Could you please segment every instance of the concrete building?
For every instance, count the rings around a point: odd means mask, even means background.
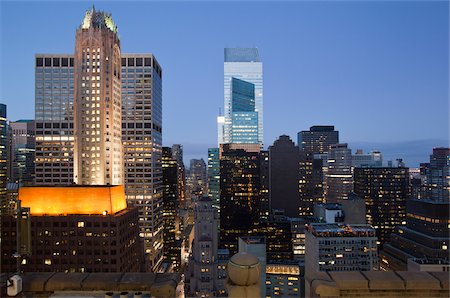
[[[330,146],[328,154],[328,170],[326,176],[326,188],[325,197],[327,203],[338,203],[347,199],[349,194],[353,191],[352,160],[351,149],[347,148],[347,144],[334,144]]]
[[[269,147],[269,173],[270,185],[269,189],[271,209],[283,209],[286,216],[291,217],[295,217],[299,216],[301,203],[298,188],[298,183],[300,176],[299,168],[300,156],[299,150],[287,135],[282,135],[275,141],[273,145]]]
[[[310,275],[320,271],[367,271],[379,269],[377,247],[375,230],[368,225],[351,225],[339,224],[313,223],[308,226],[306,236],[306,243],[305,266],[306,275]]]
[[[366,215],[367,223],[373,226],[376,231],[380,247],[388,240],[389,236],[396,226],[405,225],[406,201],[409,196],[409,177],[408,168],[390,167],[383,167],[379,168],[354,168],[354,192],[360,197],[364,199],[366,206]]]
[[[372,151],[366,154],[363,153],[363,150],[357,148],[356,153],[352,155],[352,167],[382,167],[383,165],[383,159],[382,155],[380,151]]]
[[[207,171],[208,179],[208,196],[212,199],[214,207],[219,210],[220,206],[220,165],[219,148],[208,148],[208,167]]]
[[[450,201],[450,148],[433,148],[433,153],[430,157],[430,162],[422,165],[422,172],[424,177],[422,197],[430,200],[447,202]]]
[[[298,133],[298,145],[301,150],[314,154],[328,153],[331,145],[339,143],[339,131],[334,130],[334,126],[312,126],[309,131],[302,131]]]
[[[35,176],[35,120],[17,120],[19,121],[10,122],[11,136],[10,145],[11,143],[9,166],[9,181],[20,183],[23,185],[33,185]]]
[[[249,237],[240,237],[238,243],[239,249],[239,253],[246,253],[251,254],[259,259],[261,266],[262,270],[260,276],[260,291],[261,297],[266,297],[266,266],[267,262],[266,247],[266,240],[264,236],[251,236]]]
[[[186,172],[183,160],[183,149],[182,145],[178,144],[174,144],[173,146],[172,144],[172,157],[177,161],[178,167],[178,196],[180,204],[181,209],[182,208],[186,207],[185,201],[186,199],[185,186],[186,188]]]
[[[318,204],[314,206],[314,215],[320,222],[331,223],[361,224],[366,224],[366,211],[365,204],[364,200],[353,193],[350,193],[347,200],[344,200],[339,203],[328,203]]]
[[[31,240],[31,247],[25,247],[30,253],[22,251],[22,270],[26,272],[140,272],[143,268],[143,251],[142,242],[139,237],[138,212],[135,207],[127,207],[125,195],[123,186],[68,186],[66,187],[20,187],[19,192],[19,199],[22,203],[22,207],[28,208],[31,218],[29,227],[22,219],[21,228],[21,234],[26,240],[21,239],[21,244]],[[2,265],[1,272],[16,272],[16,259],[11,256],[16,250],[16,219],[12,216],[2,216]]]
[[[189,268],[186,274],[186,292],[189,297],[212,297],[219,293],[222,288],[219,287],[216,281],[218,275],[216,270],[220,270],[218,258],[218,214],[216,209],[212,205],[212,200],[206,196],[199,199],[195,204],[195,233],[192,252],[192,256],[189,262]]]
[[[0,200],[1,204],[0,206],[2,210],[7,204],[6,199],[7,201],[7,193],[8,171],[8,135],[7,112],[7,106],[4,104],[0,104]]]

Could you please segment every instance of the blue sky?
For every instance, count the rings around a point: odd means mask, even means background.
[[[264,125],[266,146],[271,144],[280,134],[288,134],[296,141],[296,133],[317,124],[332,124],[340,131],[341,141],[350,143],[355,151],[357,145],[383,148],[383,144],[407,144],[412,141],[427,143],[410,163],[427,160],[433,146],[449,144],[449,9],[447,1],[398,2],[344,2],[340,1],[322,2],[130,2],[1,2],[1,70],[0,101],[8,105],[8,119],[34,118],[34,54],[39,53],[72,53],[74,49],[74,35],[85,11],[94,3],[97,9],[111,12],[119,28],[123,52],[153,52],[163,67],[163,140],[165,145],[180,143],[184,145],[187,159],[206,155],[206,149],[216,144],[216,118],[219,108],[223,106],[223,47],[258,47],[264,66]]]

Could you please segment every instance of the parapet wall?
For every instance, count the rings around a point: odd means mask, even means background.
[[[306,297],[334,298],[337,297],[449,297],[449,276],[450,272],[429,272],[395,271],[352,271],[348,272],[319,272],[311,276],[306,276]]]

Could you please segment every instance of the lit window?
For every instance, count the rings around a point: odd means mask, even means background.
[[[45,259],[44,264],[47,265],[51,265],[52,264],[51,259]]]
[[[83,228],[84,226],[84,222],[78,222],[77,225],[78,228]]]

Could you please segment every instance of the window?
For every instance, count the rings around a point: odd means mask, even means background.
[[[144,58],[144,65],[147,66],[151,66],[151,58]]]
[[[36,66],[38,67],[42,67],[43,65],[43,58],[36,58]]]
[[[143,58],[136,58],[136,66],[142,66],[143,64]]]
[[[62,65],[63,67],[67,67],[68,65],[68,63],[69,59],[67,58],[62,58]]]
[[[51,58],[45,58],[45,66],[47,67],[51,67]]]
[[[122,67],[125,67],[126,65],[126,58],[121,58],[121,63]]]
[[[134,66],[134,58],[128,58],[128,66]]]
[[[59,67],[60,65],[60,58],[53,58],[53,64],[54,68],[55,66]]]

